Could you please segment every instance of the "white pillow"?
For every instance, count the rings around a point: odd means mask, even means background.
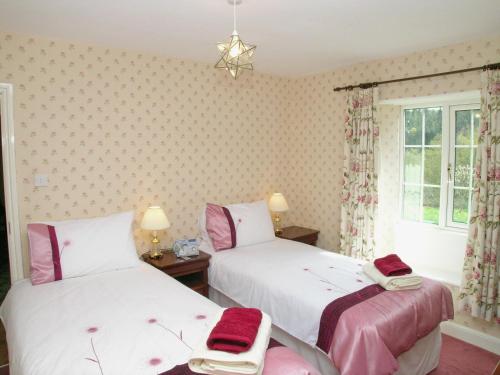
[[[132,224],[135,212],[131,211],[97,218],[51,222],[44,223],[55,227],[60,254],[60,262],[63,279],[108,271],[135,267],[140,264],[135,245],[132,230]]]
[[[200,213],[198,220],[199,232],[199,236],[202,238],[198,247],[201,251],[210,252],[215,252],[215,250],[213,246],[207,230],[206,227],[206,207],[207,206],[203,207]]]
[[[236,229],[236,239],[237,247],[250,245],[275,240],[275,235],[273,225],[266,201],[262,200],[257,202],[249,203],[234,204],[226,206],[232,216]]]

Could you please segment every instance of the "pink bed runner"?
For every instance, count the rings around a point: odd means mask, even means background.
[[[397,357],[409,349],[421,338],[427,335],[443,321],[454,318],[451,292],[441,283],[425,278],[420,289],[415,290],[397,291],[386,291],[376,284],[333,301],[324,309],[320,324],[317,346],[327,353],[342,375],[371,375],[394,374],[399,368]]]

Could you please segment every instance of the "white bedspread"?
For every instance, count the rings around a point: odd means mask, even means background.
[[[209,270],[209,285],[245,307],[259,308],[271,316],[274,324],[291,335],[311,345],[315,346],[318,336],[320,318],[325,307],[335,299],[354,292],[374,283],[362,271],[363,262],[301,243],[278,238],[274,241],[212,253],[211,264]]]
[[[0,309],[0,313],[6,327],[9,349],[10,375],[140,375],[157,374],[188,361],[192,349],[208,328],[208,322],[214,318],[221,308],[150,266],[144,264],[137,268],[65,280],[36,286],[32,286],[29,280],[24,280],[14,285]]]

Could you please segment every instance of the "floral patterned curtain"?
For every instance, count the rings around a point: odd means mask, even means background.
[[[345,136],[341,220],[341,253],[357,258],[372,259],[374,255],[375,242],[374,237],[374,223],[378,203],[377,188],[378,160],[378,134],[379,130],[374,119],[375,108],[374,103],[374,88],[367,89],[356,89],[348,92],[347,106],[348,110],[345,120]]]
[[[475,317],[500,323],[499,277],[500,235],[500,70],[491,70],[482,73],[483,84],[481,102],[481,124],[478,145],[478,154],[475,164],[474,186],[469,230],[465,256],[462,283],[459,298],[459,309]]]

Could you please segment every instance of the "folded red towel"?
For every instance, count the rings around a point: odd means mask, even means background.
[[[252,347],[258,332],[262,318],[262,314],[260,310],[252,308],[243,308],[233,307],[225,310],[222,315],[220,320],[212,330],[207,340],[207,345],[209,349],[229,352],[232,353],[239,353],[248,351]]]
[[[374,262],[375,267],[385,276],[399,276],[412,273],[412,270],[406,263],[402,262],[398,255],[394,254],[391,254],[385,257],[376,259]]]

